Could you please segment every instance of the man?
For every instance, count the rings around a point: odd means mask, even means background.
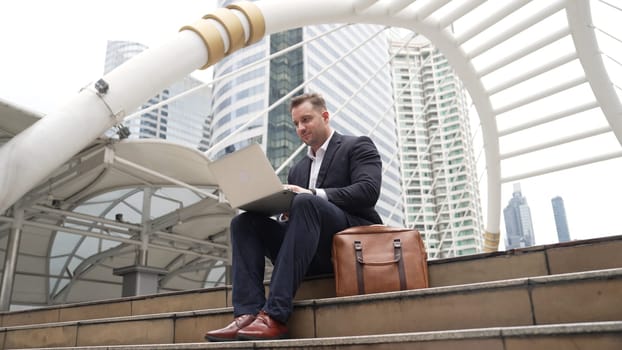
[[[351,226],[377,224],[382,222],[374,207],[380,195],[382,163],[377,150],[370,138],[347,136],[334,132],[329,124],[330,116],[323,98],[318,94],[305,94],[294,98],[291,103],[290,110],[297,134],[308,147],[308,154],[290,170],[286,187],[297,193],[287,214],[288,220],[279,222],[259,213],[245,212],[232,219],[231,227],[234,321],[226,327],[205,333],[206,340],[215,341],[280,339],[288,337],[286,323],[293,309],[293,300],[297,289],[305,276],[332,273],[331,250],[333,234]],[[266,300],[263,283],[265,255],[272,260],[274,267],[271,278],[269,295]]]

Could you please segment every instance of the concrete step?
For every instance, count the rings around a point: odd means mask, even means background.
[[[391,350],[456,350],[564,350],[618,350],[622,348],[622,322],[596,322],[538,326],[498,327],[482,329],[469,329],[449,331],[417,332],[381,335],[304,339],[295,339],[275,341],[234,342],[226,343],[204,343],[131,345],[109,346],[84,346],[53,348],[37,348],[41,350],[47,349],[64,350],[138,350],[142,349],[161,350],[206,349],[301,349],[328,350],[343,349],[354,350],[358,349]]]
[[[428,262],[430,287],[437,287],[502,280],[517,278],[622,267],[622,236],[613,236],[587,240],[539,246],[502,252],[479,254],[456,258],[432,260]],[[153,314],[230,307],[230,286],[205,289],[126,298],[53,306],[30,310],[0,313],[0,326],[7,327],[22,325],[95,319]],[[306,280],[297,293],[297,300],[308,300],[335,297],[335,288],[332,276]]]
[[[622,321],[622,268],[468,284],[399,292],[383,293],[359,296],[298,301],[289,324],[291,337],[296,339],[358,336],[421,332],[435,332],[466,329],[532,326],[593,322]],[[134,344],[171,344],[203,342],[203,334],[207,330],[221,327],[232,320],[232,308],[222,308],[184,312],[178,312],[8,327],[0,328],[0,336],[5,348],[63,347]]]

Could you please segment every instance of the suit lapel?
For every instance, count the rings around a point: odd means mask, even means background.
[[[341,139],[341,135],[335,132],[332,137],[330,141],[323,159],[318,176],[317,181],[317,187],[321,189],[327,174],[334,157],[337,151],[341,145],[342,140]]]
[[[298,176],[300,176],[301,181],[298,185],[304,187],[309,187],[310,174],[311,164],[311,160],[306,154],[302,160],[301,159],[300,170]]]

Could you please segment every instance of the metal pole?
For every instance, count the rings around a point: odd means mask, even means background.
[[[7,246],[2,279],[2,284],[0,287],[0,310],[9,310],[13,288],[16,266],[18,258],[18,253],[22,230],[24,217],[24,209],[19,206],[17,203],[14,207],[14,219],[9,237]]]
[[[138,258],[138,264],[142,266],[147,266],[148,255],[149,237],[151,226],[151,220],[150,216],[151,208],[151,202],[153,191],[153,189],[149,187],[146,187],[143,192],[142,222],[141,240],[142,244],[141,243]]]

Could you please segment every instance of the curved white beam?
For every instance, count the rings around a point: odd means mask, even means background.
[[[499,9],[485,18],[481,19],[474,25],[461,33],[456,35],[456,39],[459,44],[463,44],[487,28],[497,23],[501,19],[509,15],[518,10],[532,0],[515,0],[506,3]]]
[[[622,105],[612,83],[609,78],[599,49],[598,44],[591,20],[591,14],[589,0],[575,0],[573,1],[567,1],[567,15],[572,37],[582,66],[586,74],[586,77],[593,92],[600,105],[602,110],[618,141],[622,146]]]
[[[517,23],[507,29],[497,33],[493,37],[470,50],[468,54],[469,58],[474,58],[494,47],[504,42],[530,27],[540,22],[555,13],[563,9],[565,5],[565,0],[552,0],[547,6],[536,13],[520,22]]]

